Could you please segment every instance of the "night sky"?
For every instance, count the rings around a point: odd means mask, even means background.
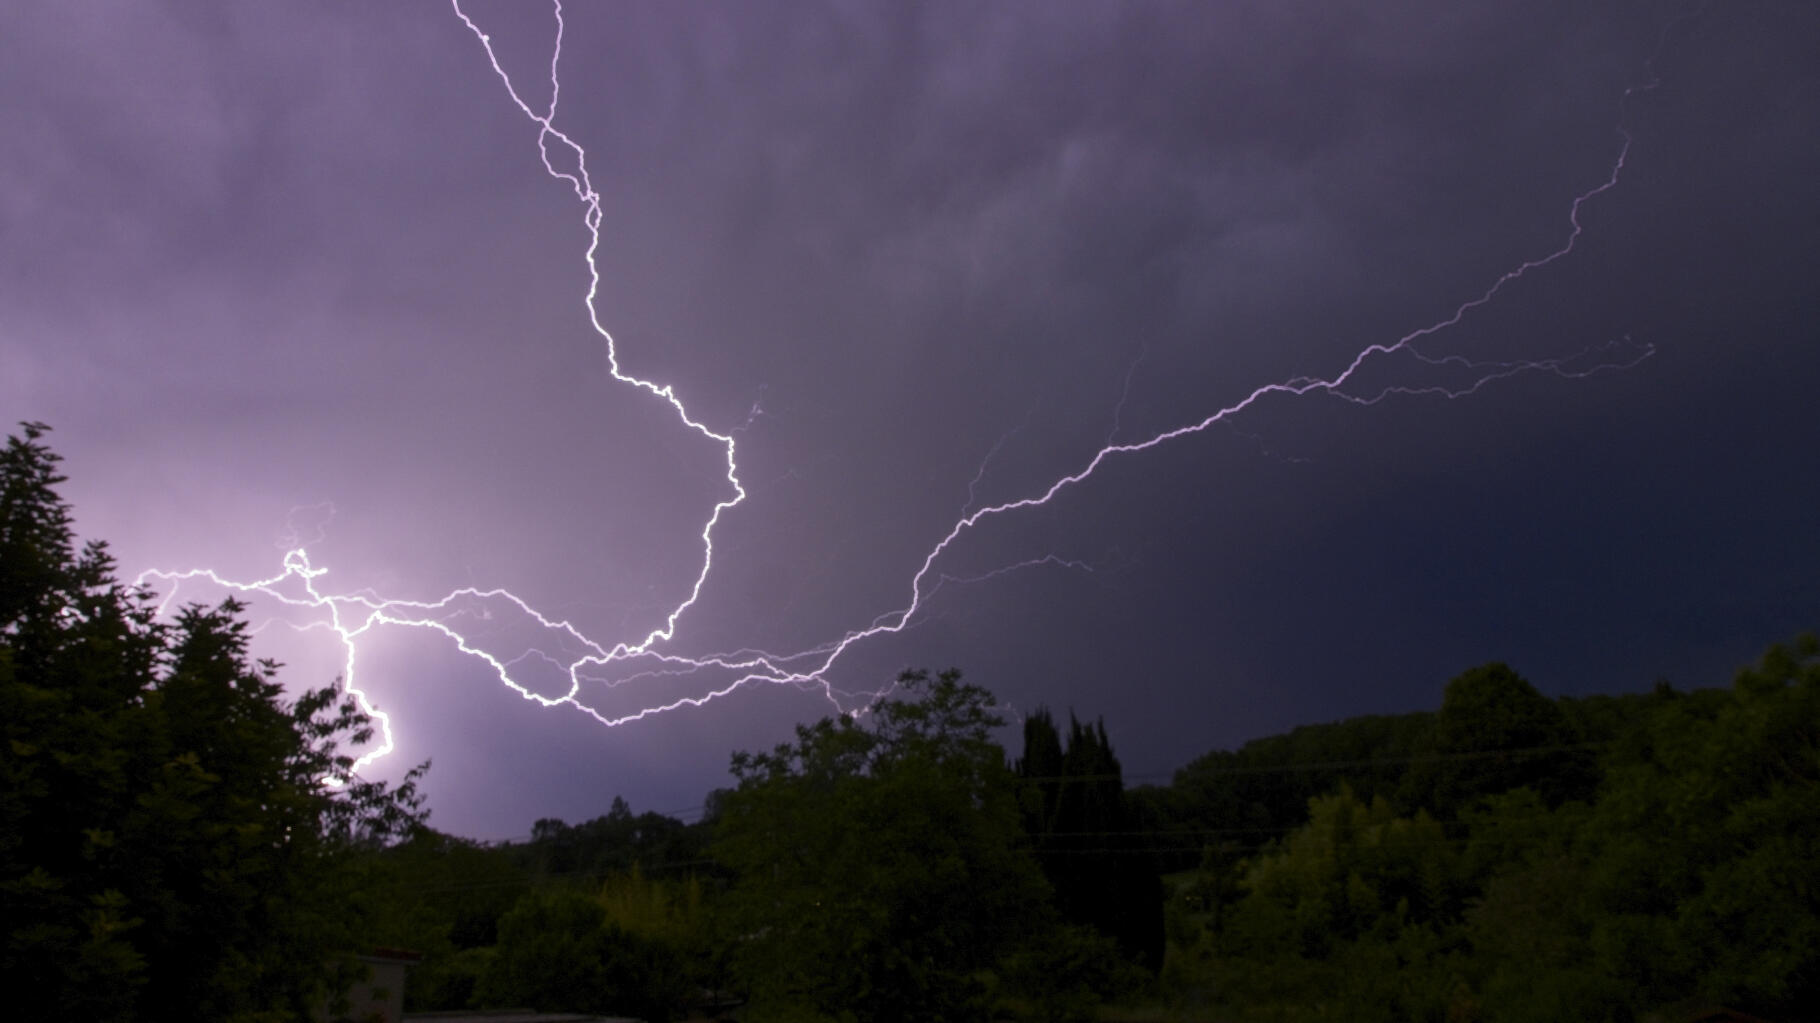
[[[921,562],[966,511],[1038,495],[1101,450],[1199,422],[1267,384],[1340,374],[1359,352],[1445,320],[1516,267],[1574,245],[1407,352],[1373,355],[1339,394],[1269,395],[1203,431],[1103,463],[1045,505],[981,519],[935,561],[907,630],[854,644],[822,679],[849,708],[907,666],[958,667],[1009,705],[1102,717],[1129,776],[1158,782],[1195,755],[1303,723],[1435,706],[1449,677],[1503,659],[1550,695],[1720,684],[1767,645],[1820,623],[1820,7],[1807,2],[1338,0],[1115,4],[571,4],[555,125],[584,147],[601,214],[596,310],[628,374],[671,387],[702,425],[733,436],[747,497],[716,526],[713,571],[661,654],[813,651],[903,611]],[[207,567],[242,581],[278,575],[286,547],[305,544],[322,592],[430,602],[460,587],[505,588],[603,646],[639,642],[690,594],[714,503],[731,499],[723,447],[685,426],[663,400],[614,380],[587,311],[586,207],[539,163],[537,127],[513,105],[480,42],[447,4],[92,2],[0,8],[0,413],[52,424],[82,535],[110,540],[126,574]],[[428,757],[434,825],[474,837],[524,836],[537,817],[596,817],[612,799],[691,817],[737,748],[765,748],[834,707],[821,685],[752,682],[721,698],[617,727],[523,698],[438,632],[392,626],[359,637],[357,682],[390,717],[397,745],[379,776]],[[467,600],[440,619],[550,698],[583,648],[495,600]],[[541,3],[464,3],[530,105],[546,107],[555,18]],[[330,682],[344,656],[322,617],[265,598],[249,614],[293,687]],[[728,672],[654,674],[651,659],[592,669],[576,698],[610,718],[727,686]],[[1500,366],[1547,361],[1449,400]],[[222,589],[189,582],[178,600],[217,600]]]

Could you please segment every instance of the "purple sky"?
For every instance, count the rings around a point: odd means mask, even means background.
[[[1516,374],[1463,397],[1271,396],[1197,435],[1112,460],[1044,507],[987,518],[941,554],[924,592],[1046,556],[1052,563],[934,590],[900,634],[853,645],[825,678],[837,690],[871,691],[906,665],[957,666],[1012,705],[1102,715],[1129,774],[1156,781],[1198,753],[1306,722],[1434,706],[1451,675],[1502,658],[1550,694],[1709,684],[1820,617],[1820,185],[1820,14],[1811,3],[1677,3],[1250,0],[1215,4],[571,4],[556,125],[584,148],[601,204],[598,311],[628,374],[672,386],[698,422],[735,437],[747,498],[718,524],[713,571],[663,654],[808,651],[904,609],[917,568],[965,510],[1036,495],[1098,451],[1202,420],[1266,383],[1339,374],[1366,345],[1390,345],[1569,241],[1572,200],[1606,182],[1630,132],[1619,182],[1583,204],[1575,248],[1421,343],[1423,354],[1489,364],[1555,359],[1566,372]],[[429,602],[459,587],[505,587],[604,646],[640,640],[690,593],[708,513],[730,494],[723,451],[650,395],[615,381],[588,318],[585,207],[539,164],[536,127],[512,105],[480,44],[447,4],[94,2],[0,9],[0,413],[52,424],[83,534],[111,540],[126,572],[207,567],[244,581],[278,574],[286,538],[306,543],[323,591]],[[538,816],[593,817],[614,797],[688,817],[738,748],[767,747],[832,707],[819,687],[755,682],[724,698],[616,728],[520,697],[436,632],[382,626],[360,637],[358,680],[395,728],[386,774],[429,756],[433,823],[473,837],[523,836]],[[550,6],[465,3],[532,106],[549,103]],[[636,679],[648,662],[599,669],[577,698],[611,716],[725,686],[727,673]],[[443,621],[503,660],[539,644],[559,659],[581,656],[497,603],[466,602]],[[342,657],[331,635],[272,626],[259,639],[298,687],[330,681]],[[1373,357],[1344,393],[1471,385],[1478,371]],[[514,665],[527,689],[558,695],[568,682],[533,656]],[[215,600],[222,591],[190,583],[178,599]]]

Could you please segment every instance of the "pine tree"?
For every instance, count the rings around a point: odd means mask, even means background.
[[[1121,767],[1100,720],[1089,727],[1070,715],[1069,735],[1065,748],[1050,712],[1040,708],[1024,721],[1025,750],[1014,766],[1024,783],[1023,802],[1025,826],[1035,843],[1041,865],[1054,890],[1057,907],[1066,920],[1091,927],[1114,939],[1127,957],[1153,970],[1160,969],[1164,944],[1162,890],[1153,860],[1141,839],[1136,815],[1125,797]]]

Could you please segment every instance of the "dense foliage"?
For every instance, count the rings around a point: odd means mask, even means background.
[[[1209,843],[1198,869],[1178,876],[1170,906],[1172,950],[1161,994],[1187,1011],[1239,1019],[1627,1020],[1652,1014],[1671,1019],[1706,1004],[1793,1020],[1820,996],[1820,643],[1808,637],[1773,650],[1727,689],[1588,700],[1549,702],[1501,664],[1473,670],[1450,684],[1426,742],[1402,745],[1395,757],[1357,759],[1361,790],[1342,780],[1332,792],[1309,799],[1302,822],[1264,844]]]
[[[1023,720],[1024,753],[1015,764],[1022,789],[1024,823],[1045,874],[1053,887],[1056,906],[1068,921],[1091,928],[1114,940],[1124,956],[1152,971],[1161,967],[1164,952],[1163,897],[1155,861],[1138,827],[1138,819],[1123,790],[1122,769],[1100,721],[1091,727],[1071,718],[1065,746],[1049,711],[1040,709]]]
[[[933,679],[913,671],[898,680],[903,696],[874,705],[864,726],[848,716],[798,728],[797,741],[764,754],[735,753],[732,766],[739,785],[724,799],[715,854],[739,875],[726,900],[735,935],[734,967],[752,999],[752,1019],[983,1020],[989,1007],[981,975],[1043,923],[1047,895],[1041,874],[1022,844],[1015,789],[1002,751],[990,733],[1003,722],[992,712],[990,695],[950,672]]]
[[[325,687],[287,704],[271,663],[249,663],[238,605],[184,608],[172,623],[156,619],[152,595],[121,584],[104,544],[75,545],[69,509],[57,494],[57,457],[41,443],[43,428],[31,423],[0,452],[0,834],[0,918],[7,922],[0,963],[12,1014],[28,1019],[250,1018],[266,1012],[290,1018],[327,995],[331,960],[356,948],[345,877],[339,869],[356,847],[396,834],[419,821],[414,773],[396,790],[355,777],[342,744],[366,742],[369,727],[356,706]]]
[[[406,991],[409,1009],[526,1006],[667,1020],[740,1012],[747,1020],[1089,1019],[1510,1021],[1682,1019],[1715,1004],[1789,1021],[1820,1002],[1820,640],[1773,648],[1728,688],[1550,699],[1504,664],[1471,669],[1446,685],[1436,711],[1310,725],[1196,759],[1165,786],[1127,791],[1104,726],[1029,715],[1015,761],[996,741],[1004,725],[988,692],[948,674],[906,673],[891,697],[858,716],[822,719],[769,752],[733,754],[733,788],[713,794],[695,824],[632,809],[621,799],[591,822],[536,821],[529,841],[488,845],[436,833],[422,823],[412,775],[397,791],[354,778],[343,745],[366,741],[366,721],[328,688],[286,703],[270,664],[250,662],[236,604],[156,617],[151,596],[121,585],[101,544],[77,549],[41,428],[29,425],[0,455],[0,970],[22,1018],[298,1019],[334,991],[337,957],[382,944],[422,953]]]
[[[830,718],[799,729],[795,740],[768,752],[734,754],[735,788],[713,794],[702,822],[687,824],[614,802],[608,815],[577,825],[539,820],[528,842],[482,847],[426,830],[374,857],[366,872],[387,941],[427,951],[409,989],[409,1007],[426,1010],[509,1004],[667,1019],[739,1007],[751,1019],[976,1019],[1009,1006],[1031,1019],[1084,1020],[1107,994],[1131,989],[1140,977],[1109,936],[1062,919],[1023,825],[1032,790],[1015,776],[992,732],[1002,724],[985,689],[961,684],[958,675],[911,672],[899,678],[895,698],[870,707],[864,718]],[[1076,757],[1093,786],[1116,802],[1121,787],[1101,777],[1103,765]],[[1157,917],[1161,898],[1153,892],[1125,917]],[[1144,860],[1132,868],[1155,885]]]

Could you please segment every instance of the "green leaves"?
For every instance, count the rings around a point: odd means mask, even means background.
[[[1277,932],[1282,951],[1317,957],[1328,955],[1340,945],[1389,925],[1392,934],[1406,922],[1444,922],[1452,907],[1450,893],[1458,869],[1441,825],[1423,812],[1402,818],[1382,795],[1366,804],[1344,785],[1339,792],[1310,801],[1310,822],[1251,863],[1241,881],[1249,893],[1237,909],[1241,918],[1287,920],[1290,926]],[[1270,933],[1271,927],[1258,922],[1259,935]]]
[[[1806,635],[1789,646],[1773,647],[1757,665],[1740,673],[1731,690],[1666,701],[1644,723],[1634,759],[1614,764],[1589,832],[1597,903],[1662,950],[1656,960],[1685,964],[1684,970],[1664,969],[1626,951],[1643,943],[1607,940],[1611,971],[1658,1000],[1687,995],[1762,1008],[1799,1005],[1820,996],[1820,644]]]
[[[1589,794],[1593,783],[1589,751],[1573,749],[1577,738],[1563,710],[1505,664],[1491,663],[1464,673],[1449,682],[1434,727],[1427,759],[1418,762],[1405,780],[1404,800],[1411,805],[1427,807],[1444,820],[1452,820],[1482,798],[1526,786],[1540,793],[1551,805]]]
[[[287,705],[271,664],[249,663],[240,604],[183,608],[171,624],[153,620],[154,597],[115,580],[112,559],[98,542],[76,551],[68,508],[57,495],[56,457],[40,441],[45,428],[30,423],[0,453],[0,917],[9,923],[0,969],[26,1018],[124,1019],[181,1010],[189,1018],[218,1020],[257,1009],[302,1010],[332,953],[352,947],[354,922],[346,911],[338,861],[354,843],[387,838],[420,818],[413,771],[397,789],[352,778],[339,790],[322,786],[324,776],[348,774],[339,746],[366,726],[356,706],[323,689]]]
[[[1430,757],[1415,759],[1404,793],[1423,792],[1459,813],[1445,826],[1423,813],[1400,815],[1380,797],[1368,803],[1346,789],[1311,801],[1308,823],[1249,861],[1242,874],[1247,893],[1219,929],[1231,998],[1316,1009],[1324,998],[1349,1007],[1397,1005],[1387,1019],[1449,1016],[1490,1020],[1623,1019],[1692,1004],[1724,1005],[1774,1018],[1791,1017],[1820,999],[1820,643],[1805,637],[1770,651],[1728,689],[1657,693],[1574,707],[1608,748],[1580,801],[1554,787],[1585,765],[1550,765],[1480,753],[1548,743],[1562,734],[1557,715],[1519,678],[1498,665],[1471,671],[1450,685]]]
[[[540,1009],[636,1015],[656,1022],[668,1018],[673,1006],[690,993],[679,948],[661,940],[636,933],[611,920],[602,900],[579,890],[537,889],[523,897],[499,922],[499,942],[475,992],[480,1004],[534,1006]]]
[[[991,731],[1002,724],[988,693],[949,671],[932,679],[922,671],[900,676],[897,696],[873,706],[863,724],[848,716],[797,728],[797,742],[732,758],[738,787],[725,797],[717,827],[716,856],[739,875],[725,901],[736,940],[733,965],[751,994],[751,1018],[981,1019],[986,1008],[982,973],[1044,920],[1045,885],[1023,847],[1012,779]]]

